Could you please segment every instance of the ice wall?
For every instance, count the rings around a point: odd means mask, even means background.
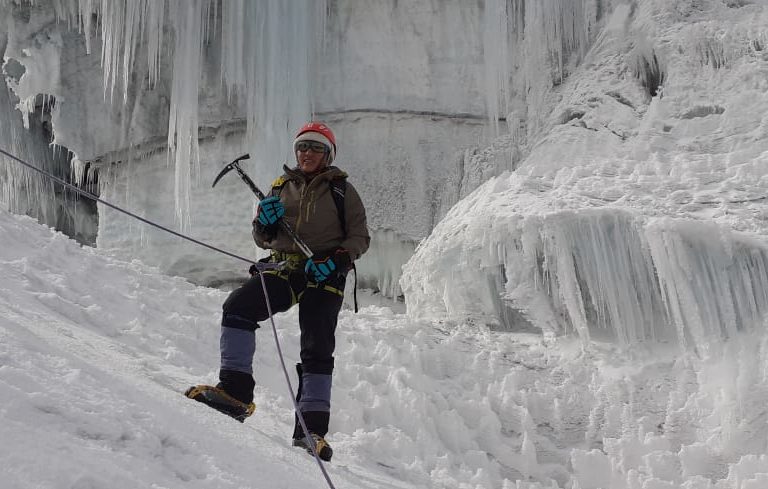
[[[245,152],[241,136],[243,127],[233,129],[225,126],[213,132],[201,130],[200,159],[212,163],[200,166],[199,179],[201,183],[193,188],[196,198],[190,200],[190,214],[195,217],[189,233],[196,238],[226,250],[235,250],[246,256],[258,257],[256,247],[248,232],[249,224],[253,217],[253,195],[234,173],[221,180],[214,189],[210,184],[222,166]],[[100,213],[100,227],[98,246],[152,264],[173,275],[185,276],[196,283],[203,283],[215,286],[228,285],[247,276],[247,264],[222,259],[217,254],[200,252],[195,245],[179,242],[174,236],[146,226],[123,214],[108,208],[101,208]],[[172,224],[176,217],[174,189],[175,172],[167,167],[167,155],[163,150],[139,155],[131,162],[133,172],[126,174],[115,164],[100,170],[101,197],[113,202],[122,202],[126,208],[143,210],[141,215],[156,222]],[[252,162],[247,162],[242,166],[254,175]],[[221,229],[232,229],[226,233]]]
[[[452,204],[487,178],[512,168],[538,129],[551,87],[561,81],[585,54],[603,12],[592,1],[551,1],[527,6],[525,2],[416,2],[335,0],[331,2],[162,1],[106,2],[63,0],[47,4],[16,3],[17,23],[32,34],[54,32],[63,40],[56,46],[64,66],[78,66],[25,87],[20,93],[55,92],[64,102],[54,115],[55,141],[72,149],[80,160],[104,169],[127,192],[104,195],[124,205],[138,181],[128,163],[163,150],[173,170],[174,225],[191,232],[208,219],[193,214],[207,161],[199,158],[208,135],[222,127],[242,129],[241,142],[232,145],[250,152],[261,186],[272,179],[285,159],[292,131],[312,115],[330,121],[340,135],[339,164],[367,191],[363,196],[373,215],[369,222],[375,230],[402,235],[405,244],[424,238]],[[102,246],[134,249],[141,243],[112,232],[123,227],[105,224],[98,238]],[[508,130],[516,137],[498,146],[508,153],[494,158],[477,158],[481,147]],[[167,204],[165,196],[139,210],[151,218],[165,215],[154,207]],[[14,25],[16,45],[23,47],[30,40]],[[32,66],[37,60],[17,50],[13,56]],[[389,282],[389,269],[381,271],[378,282]]]

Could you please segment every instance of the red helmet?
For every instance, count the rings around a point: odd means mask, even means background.
[[[330,157],[329,163],[335,158],[336,150],[337,149],[335,136],[331,129],[325,124],[321,122],[309,122],[300,128],[294,141],[294,152],[297,142],[308,140],[324,143],[328,148]]]

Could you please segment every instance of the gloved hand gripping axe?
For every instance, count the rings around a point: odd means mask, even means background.
[[[215,179],[212,185],[213,188],[222,177],[234,169],[257,197],[260,201],[266,197],[239,165],[240,161],[251,158],[249,154],[244,154],[225,166]],[[313,254],[310,248],[296,234],[287,222],[282,218],[278,221],[280,226],[293,240],[302,253],[308,258],[311,258]]]

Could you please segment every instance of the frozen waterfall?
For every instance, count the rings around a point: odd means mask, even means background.
[[[199,108],[213,101],[201,100],[200,93],[225,93],[232,107],[229,112],[219,109],[219,117],[245,119],[247,138],[242,148],[254,156],[257,168],[278,169],[286,153],[292,130],[312,116],[310,70],[322,42],[321,30],[324,24],[325,2],[253,2],[234,0],[221,3],[205,0],[182,2],[160,0],[122,1],[64,0],[51,3],[52,11],[34,11],[29,27],[51,17],[83,35],[87,54],[93,50],[92,38],[99,26],[104,103],[108,106],[124,106],[125,112],[116,123],[117,138],[111,137],[112,151],[150,144],[159,134],[143,135],[132,126],[137,125],[134,107],[143,103],[144,94],[169,85],[167,140],[168,157],[175,170],[174,194],[175,220],[180,229],[189,230],[191,223],[190,208],[199,171],[198,131],[202,121],[198,117]],[[30,32],[10,32],[14,45],[5,56],[22,64],[27,73],[11,88],[20,100],[19,106],[25,118],[34,108],[34,100],[38,93],[60,94],[68,80],[61,80],[59,62],[66,47],[62,41],[41,47],[50,51],[36,56],[19,45]],[[66,122],[54,119],[54,129],[59,143],[69,144],[80,160],[87,161],[109,157],[69,140],[72,132],[62,127]],[[34,7],[22,4],[1,7],[11,12],[21,12]],[[215,69],[219,75],[209,78],[205,70]],[[47,68],[41,73],[32,69],[39,66]]]
[[[19,63],[28,74],[12,87],[25,118],[38,94],[50,94],[59,101],[51,115],[55,142],[72,150],[75,160],[102,174],[102,196],[165,225],[174,225],[203,239],[234,231],[218,225],[208,214],[231,211],[240,216],[251,212],[253,201],[246,191],[241,191],[237,209],[221,208],[216,200],[201,203],[208,176],[230,157],[250,152],[249,168],[263,187],[281,170],[293,130],[313,116],[327,120],[340,136],[339,163],[363,189],[368,208],[386,208],[388,213],[372,212],[371,227],[382,236],[401,236],[404,250],[425,237],[453,204],[487,178],[513,168],[526,146],[539,137],[547,111],[547,94],[576,67],[593,41],[606,10],[590,0],[531,2],[487,0],[469,8],[460,0],[424,5],[375,0],[292,1],[258,0],[140,0],[134,1],[58,0],[48,3],[2,2],[0,8],[11,18],[5,62]],[[140,257],[197,281],[202,277],[183,264],[207,260],[181,244],[174,245],[135,224],[125,227],[109,209],[99,209],[99,245],[130,252],[162,242],[170,258],[157,263],[148,252]],[[399,295],[400,265],[410,256],[407,252],[371,258],[366,281],[394,296]],[[159,170],[153,174],[171,186],[173,198],[170,204],[164,192],[145,194],[142,167],[147,163],[169,169],[172,179]],[[476,167],[477,158],[468,157],[507,132],[516,134],[514,141],[502,143],[508,153]],[[231,245],[240,253],[252,253],[249,241],[235,236]],[[405,193],[403,205],[391,206],[392,194]],[[41,49],[25,49],[32,38]],[[129,229],[129,236],[112,233],[118,229]],[[376,159],[370,156],[372,146],[378,149]],[[167,164],[156,155],[163,151]],[[160,208],[171,204],[173,213]]]
[[[136,1],[59,0],[46,8],[5,1],[0,8],[16,17],[6,39],[4,73],[12,92],[5,111],[16,105],[26,121],[42,93],[58,101],[50,113],[54,142],[71,149],[80,168],[98,168],[101,194],[163,224],[173,223],[198,237],[240,253],[257,254],[245,229],[253,211],[253,196],[235,180],[211,191],[209,183],[222,165],[246,151],[253,156],[248,169],[263,187],[281,170],[293,129],[316,113],[331,123],[340,139],[339,162],[364,196],[376,242],[360,265],[364,283],[391,296],[404,296],[416,315],[445,314],[514,329],[574,332],[585,340],[607,338],[623,344],[671,340],[693,346],[755,327],[765,312],[765,252],[760,240],[730,230],[731,220],[706,221],[716,211],[700,208],[720,189],[705,180],[724,178],[726,191],[759,200],[759,145],[743,145],[743,128],[730,116],[748,106],[729,87],[750,73],[744,68],[709,79],[697,71],[713,67],[709,60],[695,57],[709,32],[678,24],[666,7],[643,2],[636,10],[607,2],[550,0],[539,2],[489,0],[468,10],[456,2],[427,8],[382,1]],[[219,283],[237,278],[231,265],[143,228],[108,209],[100,209],[99,247],[114,248],[201,283]],[[713,149],[691,135],[723,130],[730,146]],[[732,48],[716,67],[755,54],[758,37],[744,49]],[[69,65],[81,68],[100,59],[100,69],[71,80]],[[647,31],[655,24],[666,42],[655,46]],[[736,26],[749,14],[724,5]],[[746,26],[722,42],[731,44],[752,32]],[[18,201],[13,185],[6,184],[4,201]],[[694,93],[707,93],[722,102],[708,104]],[[400,269],[423,239],[403,278]],[[657,186],[667,192],[657,213]],[[20,139],[4,127],[4,143]],[[490,216],[473,206],[492,203]],[[694,196],[687,186],[709,187]],[[663,80],[664,98],[654,96]],[[717,153],[734,155],[722,164]],[[745,174],[758,178],[752,187]]]

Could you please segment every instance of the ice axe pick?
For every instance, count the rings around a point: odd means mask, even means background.
[[[244,154],[225,166],[216,177],[213,182],[212,187],[215,187],[219,180],[231,171],[235,170],[259,200],[263,200],[265,197],[264,193],[259,189],[253,181],[244,171],[240,166],[239,162],[249,158],[250,154]],[[300,250],[307,258],[311,258],[313,254],[310,248],[299,238],[287,222],[281,218],[278,222],[279,226],[290,236]]]

